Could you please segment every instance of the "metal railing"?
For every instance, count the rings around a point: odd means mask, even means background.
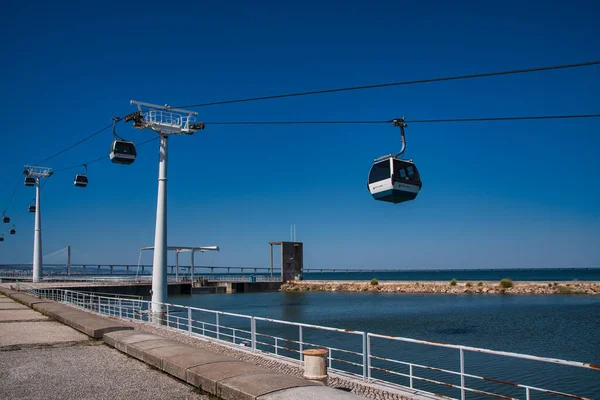
[[[201,337],[254,352],[258,352],[303,363],[303,350],[311,348],[324,348],[328,350],[327,362],[330,370],[341,375],[396,389],[408,388],[446,398],[466,399],[468,392],[479,396],[509,399],[524,398],[529,400],[534,392],[566,398],[585,399],[589,398],[558,391],[465,372],[465,353],[473,353],[499,356],[506,360],[515,359],[526,360],[558,366],[575,367],[593,371],[596,382],[600,382],[600,366],[586,363],[457,345],[392,336],[279,320],[167,303],[159,303],[138,299],[109,297],[91,293],[61,289],[47,289],[29,288],[28,293],[41,298],[54,300],[105,315],[161,325],[192,336]],[[459,364],[458,370],[437,367],[383,356],[391,351],[392,343],[405,343],[452,350],[456,351]],[[509,395],[484,390],[466,382],[475,380],[480,383],[493,384],[510,388],[513,394]],[[458,397],[442,395],[434,388],[440,386],[457,391]],[[152,313],[152,304],[162,305],[163,313]],[[394,377],[406,379],[408,384],[402,384]],[[450,377],[450,382],[441,380],[442,375]],[[419,370],[437,374],[435,378]],[[417,381],[425,385],[417,388]],[[374,348],[375,344],[380,349],[378,353]],[[515,390],[520,390],[522,394],[515,394]]]
[[[211,282],[281,282],[281,277],[277,276],[272,277],[264,275],[203,275],[199,277],[206,281]]]

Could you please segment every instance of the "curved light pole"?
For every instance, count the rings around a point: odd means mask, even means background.
[[[162,315],[166,312],[166,304],[168,295],[167,282],[167,173],[168,151],[168,139],[169,135],[193,134],[198,130],[204,129],[204,123],[195,123],[196,112],[172,108],[167,105],[161,106],[132,100],[130,104],[138,106],[138,111],[123,118],[126,122],[133,121],[136,128],[153,130],[159,134],[160,142],[157,207],[156,218],[154,250],[152,281],[152,317],[155,322],[164,323]]]

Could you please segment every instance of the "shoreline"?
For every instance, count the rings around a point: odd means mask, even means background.
[[[281,286],[280,292],[347,292],[413,294],[512,294],[535,295],[593,295],[600,296],[600,282],[594,281],[558,281],[554,282],[542,281],[512,281],[512,287],[501,287],[499,281],[457,281],[455,286],[448,281],[428,281],[424,282],[410,281],[383,281],[374,285],[369,281],[345,281],[341,280],[321,281],[290,281]]]

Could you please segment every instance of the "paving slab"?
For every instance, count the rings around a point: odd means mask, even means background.
[[[162,358],[162,370],[167,373],[187,382],[193,377],[187,377],[187,372],[190,368],[202,365],[220,362],[231,362],[236,360],[231,357],[221,354],[213,353],[209,351],[202,349],[190,347],[190,351],[186,354]]]
[[[127,352],[127,346],[135,343],[144,341],[153,340],[164,339],[163,337],[156,335],[144,332],[131,330],[123,330],[121,331],[116,331],[105,334],[103,338],[106,344],[114,347],[123,352]]]
[[[87,336],[73,329],[58,322],[52,321],[46,322],[27,322],[5,323],[0,323],[0,349],[4,347],[24,345],[41,345],[81,341],[89,341]],[[0,358],[4,359],[4,355]]]
[[[29,307],[26,306],[13,301],[10,302],[0,302],[0,311],[5,310],[7,310],[28,309],[29,311]]]
[[[217,383],[217,392],[219,396],[227,399],[254,400],[256,397],[281,390],[296,387],[319,386],[319,384],[289,375],[284,375],[272,372],[267,374],[246,374],[223,380]]]
[[[145,354],[150,350],[159,348],[164,347],[170,347],[179,345],[182,343],[171,340],[162,338],[160,339],[156,339],[138,342],[137,343],[129,344],[127,347],[127,354],[131,356],[139,359],[144,361]]]
[[[112,319],[99,316],[82,310],[78,310],[68,306],[52,302],[53,303],[39,303],[33,304],[33,308],[40,312],[64,323],[78,330],[83,332],[92,338],[101,339],[105,333],[122,330],[132,330],[134,327],[127,326],[118,321]]]
[[[364,399],[364,397],[360,397],[354,394],[341,390],[319,385],[320,386],[312,386],[298,387],[287,389],[285,389],[259,396],[256,400],[288,400],[292,399],[313,400],[320,400],[324,399],[331,400],[355,400]]]
[[[47,320],[49,319],[41,314],[30,309],[20,309],[18,310],[4,310],[0,311],[0,322],[15,321]]]
[[[45,303],[50,302],[47,300],[43,300],[37,297],[30,295],[26,293],[16,293],[10,295],[10,298],[22,303],[30,307],[37,303]]]
[[[206,364],[190,368],[186,372],[186,381],[193,386],[199,387],[219,397],[217,384],[219,381],[241,375],[250,375],[255,376],[261,374],[274,374],[271,370],[252,364],[237,360],[235,361],[228,361]],[[276,374],[282,377],[282,374]]]
[[[120,322],[84,312],[78,314],[72,313],[69,317],[65,317],[63,322],[68,325],[87,334],[89,336],[97,339],[101,339],[105,333],[121,330],[132,330],[133,327],[124,325]],[[57,313],[56,319],[60,319],[62,313]]]
[[[176,344],[172,346],[161,347],[150,349],[144,352],[142,359],[145,362],[157,368],[162,369],[162,360],[167,357],[171,357],[189,353],[191,349],[189,345],[181,344]]]

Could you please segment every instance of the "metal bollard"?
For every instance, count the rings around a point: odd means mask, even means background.
[[[309,349],[302,352],[304,359],[304,372],[303,376],[305,379],[324,384],[327,380],[328,376],[327,367],[327,356],[329,352],[327,349]]]

